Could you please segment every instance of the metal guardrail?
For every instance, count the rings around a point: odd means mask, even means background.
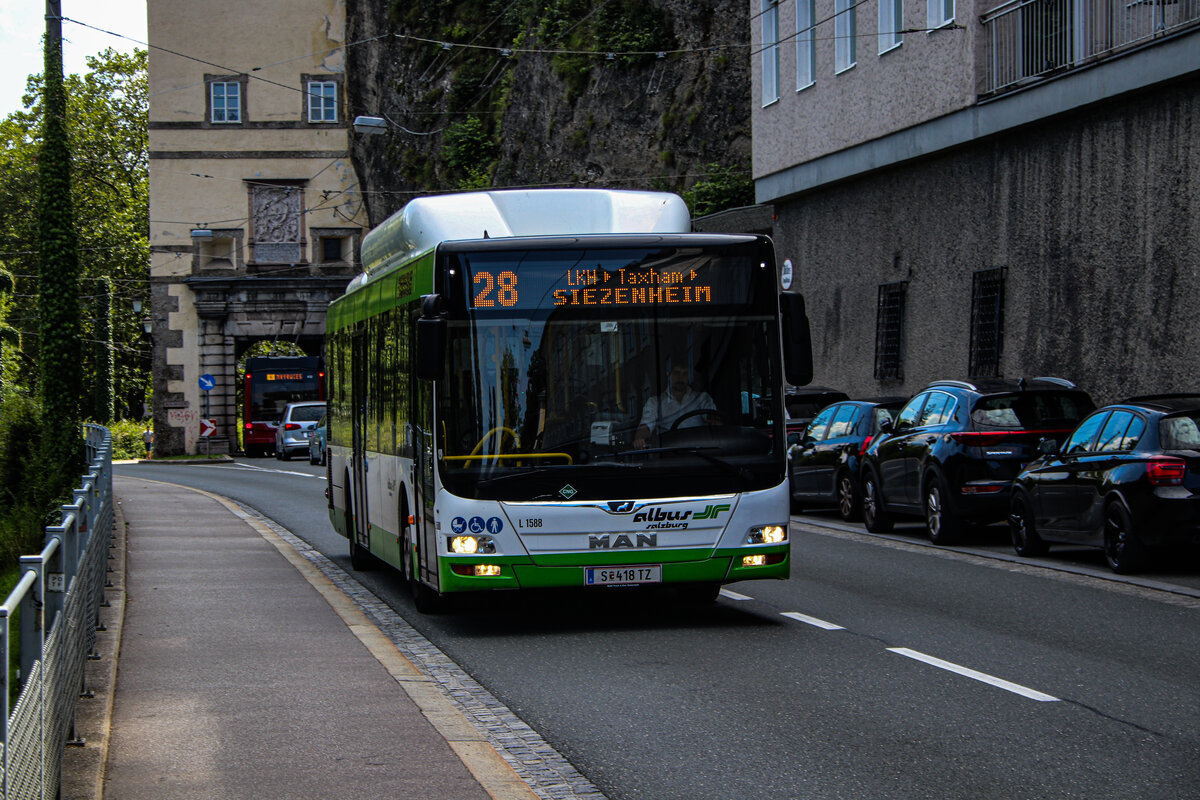
[[[1077,68],[1176,31],[1200,20],[1200,0],[1025,0],[1011,0],[983,14],[982,19],[987,50],[984,95],[1014,89],[1061,71]]]
[[[85,663],[94,650],[104,592],[108,548],[113,530],[112,437],[106,427],[84,425],[89,468],[70,505],[63,505],[61,524],[45,527],[45,546],[39,554],[20,557],[22,577],[0,608],[0,689],[4,714],[0,721],[0,798],[52,800],[59,794],[64,747],[74,735],[76,701],[84,693]],[[10,710],[11,616],[19,610],[19,667],[20,695]]]

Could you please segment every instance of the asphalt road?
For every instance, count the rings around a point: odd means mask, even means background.
[[[1013,557],[998,532],[982,532],[964,548],[933,548],[912,525],[880,538],[827,516],[793,517],[793,576],[790,581],[734,584],[711,609],[696,610],[661,595],[633,593],[507,595],[464,604],[455,614],[421,616],[394,575],[385,569],[356,576],[546,739],[613,800],[801,798],[1172,798],[1200,796],[1200,658],[1200,565],[1176,560],[1132,581],[1114,578],[1090,552],[1053,552],[1045,564]],[[252,460],[226,466],[120,465],[117,472],[191,485],[231,497],[275,519],[349,569],[345,540],[333,533],[324,511],[324,470],[299,462]]]

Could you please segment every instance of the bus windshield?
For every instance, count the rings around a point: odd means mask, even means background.
[[[760,242],[749,237],[741,244],[571,250],[493,250],[449,254],[449,365],[438,395],[439,464],[445,487],[456,495],[481,499],[532,500],[580,500],[694,496],[770,488],[784,479],[781,402],[774,260],[765,266]]]

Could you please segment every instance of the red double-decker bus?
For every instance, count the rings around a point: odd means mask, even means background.
[[[242,438],[243,450],[247,456],[265,456],[274,451],[276,423],[281,417],[285,406],[290,402],[325,400],[325,373],[320,357],[255,357],[247,360],[244,381],[244,409]]]

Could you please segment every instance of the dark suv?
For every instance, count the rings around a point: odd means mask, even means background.
[[[863,521],[870,532],[890,531],[893,514],[924,516],[931,541],[937,544],[950,544],[959,536],[966,522],[990,523],[1008,518],[1013,478],[1038,455],[1037,446],[1042,438],[1062,438],[1096,406],[1089,396],[1067,380],[1045,377],[1019,380],[939,381],[930,384],[901,408],[894,424],[886,426],[862,459]]]

